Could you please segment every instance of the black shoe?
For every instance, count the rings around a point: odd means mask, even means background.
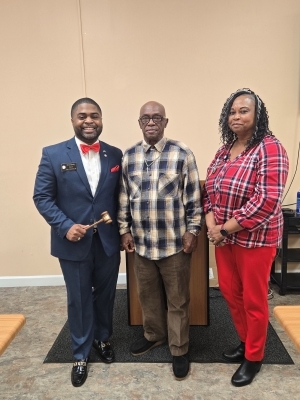
[[[231,381],[233,385],[239,387],[244,386],[250,384],[253,380],[255,376],[260,370],[262,363],[262,361],[249,361],[245,358],[244,360],[240,366],[232,377]]]
[[[173,356],[173,364],[172,362],[174,377],[175,375],[176,380],[181,380],[185,379],[188,374],[189,370],[189,361],[188,356],[186,353],[185,355],[179,356]]]
[[[245,343],[243,342],[241,342],[237,348],[230,350],[227,352],[223,352],[222,355],[225,360],[231,362],[240,362],[244,360],[245,350]]]
[[[96,349],[99,356],[101,360],[105,363],[111,363],[115,361],[115,355],[112,347],[110,343],[111,342],[102,342],[94,339],[93,346]]]
[[[153,348],[158,346],[164,343],[166,341],[164,340],[153,342],[149,341],[144,337],[132,344],[131,348],[130,346],[130,351],[133,356],[138,356],[144,354]]]
[[[78,387],[83,385],[87,377],[87,372],[88,358],[85,359],[77,360],[73,365],[71,372],[71,381],[73,386]]]

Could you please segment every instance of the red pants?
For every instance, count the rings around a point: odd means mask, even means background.
[[[227,302],[234,324],[239,336],[240,340],[245,343],[245,358],[250,361],[261,361],[264,356],[264,351],[267,333],[268,321],[269,316],[267,295],[268,291],[268,284],[271,266],[276,253],[276,247],[245,248],[238,245],[228,244],[222,247],[216,247],[215,251],[220,289]]]

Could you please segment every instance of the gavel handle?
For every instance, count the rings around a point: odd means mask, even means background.
[[[87,230],[100,223],[103,222],[103,218],[101,219],[98,221],[97,221],[91,225],[87,226],[85,229]]]

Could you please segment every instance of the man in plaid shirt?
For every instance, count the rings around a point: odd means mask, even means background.
[[[123,247],[128,252],[135,252],[135,261],[134,265],[137,281],[139,298],[143,313],[144,336],[132,345],[130,351],[136,357],[165,342],[168,336],[170,350],[173,357],[173,371],[176,379],[184,379],[189,371],[188,349],[189,341],[189,305],[190,295],[189,290],[191,253],[196,249],[198,236],[201,228],[200,182],[196,163],[193,153],[184,143],[164,138],[164,130],[168,123],[163,105],[152,101],[141,106],[139,123],[144,139],[126,151],[123,160],[118,222]],[[168,311],[166,316],[163,286],[166,294]]]

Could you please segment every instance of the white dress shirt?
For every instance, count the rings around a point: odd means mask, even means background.
[[[93,196],[94,196],[97,188],[100,177],[101,171],[100,156],[100,152],[95,152],[92,150],[84,154],[83,153],[81,149],[80,144],[87,144],[78,139],[75,135],[75,140],[79,150],[83,164],[87,177]],[[94,142],[97,144],[98,140]]]

